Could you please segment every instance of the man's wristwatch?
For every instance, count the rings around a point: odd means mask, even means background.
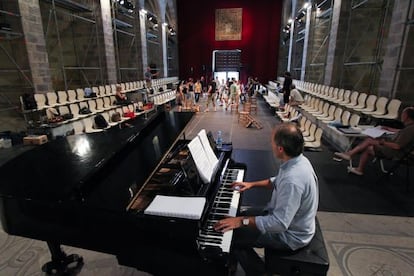
[[[242,225],[244,226],[248,226],[249,224],[249,218],[248,217],[244,217],[242,220]]]

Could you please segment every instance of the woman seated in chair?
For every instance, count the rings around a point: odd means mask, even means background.
[[[376,157],[391,159],[394,158],[401,158],[404,153],[404,149],[411,144],[414,138],[414,107],[406,107],[401,114],[401,120],[404,125],[404,128],[398,131],[397,135],[392,140],[386,140],[383,138],[374,139],[372,138],[368,138],[351,150],[346,152],[336,152],[335,155],[345,160],[351,160],[355,154],[362,152],[358,167],[349,167],[349,172],[358,175],[363,175],[365,166],[371,158]]]
[[[121,86],[116,86],[116,94],[115,96],[116,100],[116,104],[121,105],[130,103],[127,99],[126,95],[124,94],[126,93],[122,93],[122,89]]]

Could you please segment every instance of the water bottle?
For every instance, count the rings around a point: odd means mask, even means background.
[[[220,131],[217,132],[217,136],[216,145],[217,149],[221,149],[222,147],[223,140],[222,139],[222,132]]]

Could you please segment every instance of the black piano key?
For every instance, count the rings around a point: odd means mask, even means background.
[[[198,239],[199,241],[203,241],[207,242],[220,244],[222,241],[222,239],[220,238],[207,237],[199,236]]]
[[[200,233],[206,235],[221,237],[223,236],[223,233],[222,232],[218,232],[214,230],[201,230]]]
[[[231,204],[230,203],[226,203],[218,202],[216,203],[214,203],[213,206],[214,207],[226,208],[230,208]]]

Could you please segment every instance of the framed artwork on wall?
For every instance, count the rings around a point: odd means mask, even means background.
[[[242,26],[242,8],[231,8],[229,9],[216,9],[215,16],[215,41],[236,40],[241,40]]]

